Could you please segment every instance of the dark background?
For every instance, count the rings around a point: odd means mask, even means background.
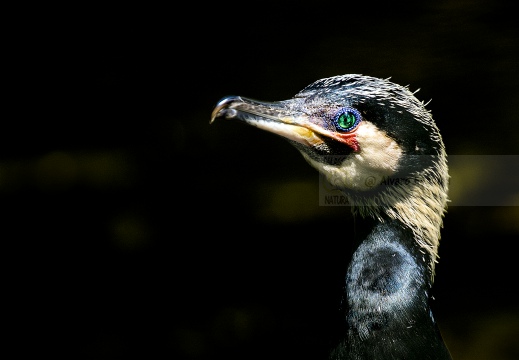
[[[4,244],[17,246],[5,255],[15,262],[6,275],[18,289],[9,293],[23,309],[13,311],[20,329],[13,333],[26,342],[20,351],[34,347],[32,339],[40,339],[50,354],[64,353],[71,358],[100,359],[144,358],[149,359],[249,359],[272,358],[325,359],[333,334],[341,320],[338,307],[354,223],[348,208],[318,206],[318,175],[285,140],[242,124],[220,120],[209,126],[211,111],[221,97],[235,94],[268,101],[287,99],[316,79],[353,72],[386,78],[419,91],[416,96],[427,103],[441,131],[449,155],[518,155],[519,41],[517,19],[508,1],[361,2],[307,2],[195,3],[157,7],[91,5],[30,10],[36,22],[23,16],[10,33],[25,35],[10,54],[17,65],[5,69],[16,79],[6,99],[15,109],[4,121],[0,145],[0,195]],[[446,217],[434,291],[434,312],[454,359],[512,359],[518,356],[519,307],[516,294],[519,206],[461,206],[488,192],[479,186],[481,180],[497,182],[491,170],[484,165],[450,169],[458,185],[452,194],[460,206],[451,206]],[[517,204],[519,191],[510,194],[511,204]]]

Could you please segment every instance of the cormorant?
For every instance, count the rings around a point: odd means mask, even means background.
[[[348,74],[318,80],[303,89],[291,99],[277,102],[262,102],[238,96],[232,96],[221,99],[212,112],[211,123],[217,118],[237,119],[259,128],[283,136],[299,150],[308,163],[324,175],[329,182],[342,191],[355,213],[371,226],[365,237],[356,243],[345,278],[344,292],[345,306],[345,333],[335,349],[330,352],[330,359],[394,359],[403,360],[452,359],[430,309],[430,291],[433,283],[441,229],[448,200],[448,174],[447,157],[441,135],[430,113],[408,88],[383,79],[356,74]]]

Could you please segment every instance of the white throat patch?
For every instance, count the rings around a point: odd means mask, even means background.
[[[386,178],[395,172],[403,152],[399,145],[383,131],[378,129],[375,125],[368,121],[363,120],[359,125],[356,131],[356,135],[360,148],[359,153],[354,153],[347,157],[341,163],[332,165],[320,163],[312,159],[302,152],[306,160],[315,168],[325,175],[328,181],[335,186],[342,188],[346,188],[357,191],[363,191],[370,190],[380,184]]]

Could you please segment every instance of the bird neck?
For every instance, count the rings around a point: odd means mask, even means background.
[[[403,176],[402,181],[383,188],[370,195],[355,193],[347,189],[343,190],[352,205],[353,212],[364,218],[371,217],[380,222],[395,222],[412,231],[412,236],[406,232],[406,238],[410,237],[420,246],[420,251],[424,253],[430,270],[431,280],[434,280],[434,271],[438,256],[438,250],[444,214],[446,210],[448,201],[448,175],[445,154],[441,155],[436,167],[440,169],[433,168],[418,174],[414,174],[410,177]]]
[[[346,323],[346,337],[332,354],[332,359],[450,359],[429,307],[429,292],[431,285],[431,276],[427,261],[416,242],[412,231],[395,220],[388,219],[376,224],[365,238],[358,242],[347,271],[345,291]],[[427,357],[429,352],[435,356]]]

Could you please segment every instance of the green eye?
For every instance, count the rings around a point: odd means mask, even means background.
[[[359,123],[361,118],[360,114],[357,110],[352,108],[347,107],[339,110],[334,118],[334,123],[338,131],[347,132],[353,130]]]
[[[345,113],[340,114],[337,120],[337,125],[342,129],[347,129],[352,127],[355,123],[356,119],[354,114],[350,112],[345,112]]]

